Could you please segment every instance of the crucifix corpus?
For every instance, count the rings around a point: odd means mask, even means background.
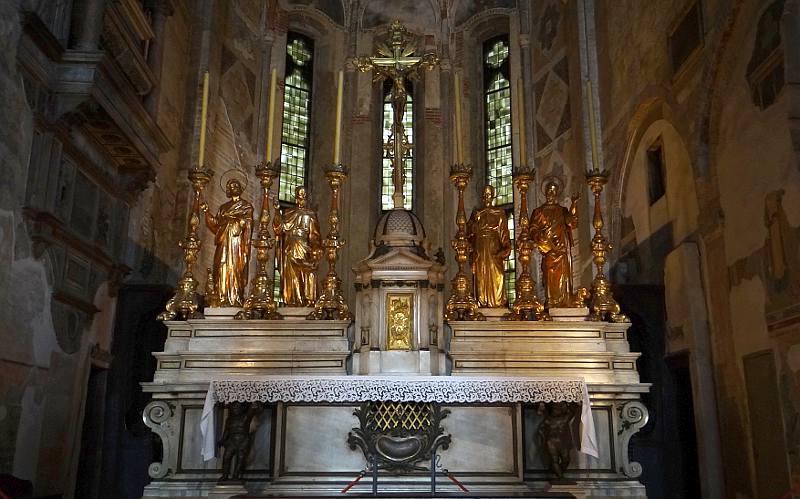
[[[403,123],[403,116],[405,111],[408,93],[406,87],[406,81],[416,79],[420,73],[420,69],[429,70],[439,63],[439,57],[432,52],[416,56],[416,45],[411,39],[412,37],[403,24],[396,20],[390,26],[386,40],[378,45],[376,55],[356,58],[355,63],[359,71],[364,72],[374,71],[373,82],[383,81],[388,78],[393,82],[390,93],[393,110],[393,119],[392,132],[384,148],[388,153],[392,162],[393,198],[393,209],[402,209],[404,205],[403,187],[405,180],[403,159],[412,146],[408,142]]]

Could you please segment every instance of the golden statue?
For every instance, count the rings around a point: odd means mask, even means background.
[[[505,261],[512,249],[505,210],[491,206],[496,193],[493,186],[485,185],[482,196],[483,208],[473,210],[467,226],[467,235],[471,248],[471,263],[477,291],[477,302],[480,307],[507,307],[507,294],[505,289],[504,280]]]
[[[244,300],[245,290],[248,274],[248,263],[250,252],[250,243],[253,220],[253,205],[240,197],[244,188],[239,180],[231,179],[226,184],[226,195],[230,200],[220,206],[216,216],[209,213],[207,204],[203,203],[200,208],[205,214],[206,225],[215,234],[214,241],[216,247],[212,272],[213,288],[217,294],[219,306],[241,306]]]
[[[317,215],[306,206],[307,193],[305,187],[300,186],[295,189],[296,206],[287,210],[282,216],[277,208],[273,227],[280,244],[279,249],[276,253],[281,274],[281,289],[283,301],[287,306],[313,306],[317,298],[316,270],[323,251]]]
[[[543,256],[541,264],[547,308],[583,306],[573,294],[571,249],[573,245],[572,230],[578,226],[577,205],[579,193],[571,197],[571,205],[569,209],[558,204],[558,197],[561,189],[557,179],[548,179],[543,186],[546,202],[533,211],[530,222],[530,237]]]

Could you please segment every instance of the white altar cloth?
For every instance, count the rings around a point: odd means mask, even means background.
[[[581,404],[581,452],[595,457],[599,456],[597,440],[587,387],[583,378],[561,377],[538,378],[528,377],[379,376],[378,376],[265,376],[219,379],[210,381],[201,417],[200,428],[203,441],[202,454],[205,461],[213,459],[216,453],[215,420],[214,406],[217,402],[228,403],[236,401],[273,403],[280,402],[330,402],[404,401],[450,403],[486,403],[509,402],[533,403],[546,402],[572,402]]]

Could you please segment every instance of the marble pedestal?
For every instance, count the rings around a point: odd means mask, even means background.
[[[158,364],[154,382],[142,384],[153,400],[144,411],[145,422],[163,442],[163,456],[148,468],[153,481],[145,490],[145,497],[203,497],[211,494],[221,473],[220,459],[202,460],[200,422],[210,379],[266,374],[341,375],[356,373],[352,327],[347,321],[236,321],[228,318],[167,322],[168,336],[164,351],[155,354]],[[628,457],[629,439],[647,422],[647,410],[639,399],[650,387],[640,382],[635,363],[638,354],[629,351],[626,324],[578,321],[519,322],[501,321],[454,321],[439,336],[438,347],[449,356],[450,364],[441,374],[457,376],[581,376],[587,383],[600,454],[598,459],[575,451],[567,478],[575,482],[575,492],[588,497],[647,497],[644,488],[637,479],[642,467]],[[347,432],[358,424],[353,412],[357,403],[279,403],[271,405],[254,421],[255,436],[244,484],[250,496],[336,494],[366,466],[361,451],[351,451],[345,443]],[[548,489],[552,476],[543,462],[537,431],[543,417],[534,405],[515,403],[475,404],[449,404],[451,414],[443,423],[453,436],[453,445],[441,454],[442,463],[475,493],[497,494]],[[380,475],[379,486],[382,492],[428,492],[431,483],[428,474],[403,476]],[[377,351],[360,349],[359,356],[415,353],[421,360],[428,351]],[[436,489],[442,492],[459,492],[447,479],[441,476]],[[424,364],[408,363],[401,373],[425,372]],[[366,477],[351,492],[369,492],[372,486]],[[221,431],[225,415],[220,408],[216,431]],[[381,368],[383,375],[396,375]],[[405,361],[394,359],[396,367]]]
[[[641,403],[641,394],[649,392],[650,384],[640,382],[635,360],[641,355],[630,351],[626,333],[631,324],[567,320],[520,322],[496,322],[488,321],[451,321],[449,327],[451,332],[447,348],[452,365],[451,376],[579,376],[586,380],[601,454],[598,459],[573,452],[571,465],[565,477],[577,483],[571,490],[580,491],[587,497],[646,497],[645,489],[637,479],[642,472],[640,464],[630,460],[628,446],[630,438],[649,421],[647,408]],[[537,442],[526,442],[524,478],[533,487],[549,487],[549,474],[542,462]],[[530,409],[523,416],[525,428],[537,428],[542,416]],[[580,309],[567,309],[578,315]]]

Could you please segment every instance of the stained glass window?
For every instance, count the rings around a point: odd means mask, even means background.
[[[284,99],[283,108],[283,122],[281,134],[281,170],[278,185],[278,197],[282,206],[294,204],[295,187],[306,185],[309,160],[311,103],[312,99],[313,56],[314,50],[313,40],[297,33],[289,32],[287,38]],[[276,258],[274,266],[274,297],[277,302],[282,302],[280,269]]]
[[[511,94],[509,68],[509,44],[507,34],[490,40],[484,44],[483,53],[485,137],[486,165],[486,183],[494,187],[496,194],[496,205],[505,208],[508,216],[508,224],[512,245],[512,251],[505,263],[505,282],[509,303],[514,303],[516,282],[514,239],[514,197],[512,172],[511,111]]]
[[[515,234],[513,208],[508,210],[507,209],[508,223],[508,227],[510,235],[510,240],[512,249],[510,254],[505,261],[505,283],[509,304],[513,303],[515,298],[515,287],[516,277],[515,264],[516,260],[515,255]]]
[[[283,114],[283,122],[281,138],[281,171],[279,181],[279,200],[285,202],[293,202],[295,187],[306,184],[309,153],[312,77],[313,73],[313,41],[301,35],[289,32],[287,42],[287,49]]]
[[[484,91],[485,135],[487,183],[495,187],[498,205],[513,204],[512,161],[511,122],[511,95],[508,58],[509,50],[507,37],[500,37],[487,42],[484,47]]]
[[[392,131],[394,116],[390,93],[391,85],[387,81],[384,85],[383,116],[383,128],[382,139],[384,147],[382,158],[381,210],[389,210],[394,208],[392,196],[394,189],[392,178],[392,169],[391,150],[387,149]],[[403,189],[404,199],[404,208],[410,210],[412,206],[413,180],[413,148],[409,148],[406,152],[403,162],[405,175],[405,180]],[[403,119],[408,145],[413,146],[413,101],[412,97],[413,89],[411,84],[407,82],[408,95]]]

